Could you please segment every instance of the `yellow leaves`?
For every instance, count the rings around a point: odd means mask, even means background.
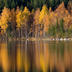
[[[58,15],[56,12],[55,14],[56,18]]]
[[[30,13],[27,7],[25,7],[23,13],[30,14]]]
[[[53,17],[54,13],[55,12],[51,12],[50,15],[50,17]]]
[[[30,14],[29,10],[28,10],[26,6],[23,11],[19,10],[16,15],[16,17],[17,27],[20,28],[21,26],[26,24],[29,16]]]
[[[40,13],[39,19],[39,23],[42,23],[44,16],[48,14],[48,10],[46,6],[47,5],[43,5],[42,9]]]
[[[0,27],[5,31],[8,26],[7,24],[4,24]]]
[[[30,13],[27,7],[25,7],[23,12],[22,13],[23,22],[25,25],[27,23]],[[25,22],[26,23],[24,23],[24,22]]]
[[[1,14],[0,24],[1,28],[5,31],[8,26],[7,24],[10,19],[11,19],[10,16],[10,10],[7,8],[5,6]]]
[[[21,26],[21,16],[22,12],[20,10],[16,16],[17,27],[20,28]]]
[[[10,21],[14,26],[12,27],[14,27],[16,23],[18,28],[23,27],[23,28],[29,26],[27,25],[31,23],[29,23],[28,23],[30,20],[31,19],[31,22],[33,21],[33,25],[34,23],[36,27],[37,29],[34,30],[38,30],[39,28],[37,28],[37,26],[41,24],[44,24],[40,26],[44,26],[45,28],[40,28],[41,29],[45,31],[48,30],[47,27],[50,25],[48,24],[53,24],[54,23],[55,25],[58,18],[58,23],[60,19],[64,19],[64,23],[67,24],[68,24],[71,19],[70,20],[71,16],[68,11],[64,6],[64,2],[63,1],[55,11],[52,11],[51,6],[48,11],[48,7],[47,9],[46,5],[43,5],[41,12],[40,9],[37,9],[34,14],[34,10],[31,12],[29,11],[27,7],[26,6],[22,12],[19,8],[18,6],[15,13],[14,9],[10,11],[9,9],[4,7],[4,8],[1,14],[0,19],[0,26],[5,32],[8,26],[8,22]],[[33,18],[29,18],[31,17]]]

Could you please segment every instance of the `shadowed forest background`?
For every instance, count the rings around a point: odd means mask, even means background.
[[[4,7],[4,6],[11,9],[14,8],[16,9],[18,5],[22,11],[23,10],[25,5],[26,6],[28,7],[30,11],[33,9],[40,8],[40,10],[45,3],[49,9],[50,6],[53,10],[56,9],[59,4],[63,1],[64,1],[66,7],[67,5],[69,0],[0,0],[0,12]]]
[[[9,37],[13,37],[17,38],[18,37],[23,37],[21,38],[26,37],[24,38],[33,37],[55,37],[59,38],[64,37],[70,37],[71,39],[72,35],[72,1],[70,0],[0,0],[0,13],[1,11],[0,18],[0,35],[2,38]]]

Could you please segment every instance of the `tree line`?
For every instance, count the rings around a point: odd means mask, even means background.
[[[65,5],[63,1],[57,8],[53,11],[51,7],[50,7],[48,10],[47,5],[43,5],[41,11],[40,8],[35,9],[37,10],[32,9],[32,11],[31,11],[25,6],[23,10],[21,10],[18,6],[15,10],[15,8],[11,9],[4,7],[4,9],[3,9],[1,14],[0,15],[0,35],[2,35],[6,37],[6,35],[9,37],[17,37],[15,38],[20,37],[27,37],[25,38],[32,37],[47,37],[45,36],[50,37],[71,37],[72,35],[72,9],[68,10],[65,8]],[[68,5],[69,7],[70,9],[70,5]]]

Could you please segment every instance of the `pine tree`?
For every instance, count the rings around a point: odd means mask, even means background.
[[[15,2],[16,1],[12,0],[11,4],[11,8],[15,8]]]
[[[0,12],[1,12],[4,6],[4,1],[2,0],[0,0]]]

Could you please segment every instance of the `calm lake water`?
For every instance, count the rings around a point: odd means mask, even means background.
[[[60,42],[54,41],[15,41],[3,42],[4,41],[0,42],[0,72],[72,72],[72,43],[71,41],[67,41],[63,42],[65,41]]]

